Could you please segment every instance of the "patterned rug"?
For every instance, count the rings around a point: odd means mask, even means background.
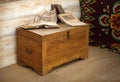
[[[80,19],[82,20],[80,21],[83,21],[87,23],[89,23],[90,27],[90,45],[97,46],[101,46],[103,48],[108,48],[117,53],[120,53],[120,0],[78,0],[80,1],[81,11],[81,15],[82,15]]]

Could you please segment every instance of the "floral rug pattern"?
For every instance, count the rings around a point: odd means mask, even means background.
[[[90,40],[90,45],[97,46],[101,46],[103,48],[108,48],[115,52],[120,54],[120,0],[78,0],[80,1],[81,11],[81,15],[82,15],[80,19],[84,22],[89,23],[90,27],[90,37],[89,42]]]

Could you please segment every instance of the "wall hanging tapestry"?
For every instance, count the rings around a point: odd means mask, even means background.
[[[89,23],[90,27],[90,45],[97,46],[106,47],[110,49],[115,52],[120,54],[120,0],[78,0],[80,1],[81,11],[81,16],[80,20],[85,22],[88,23]]]

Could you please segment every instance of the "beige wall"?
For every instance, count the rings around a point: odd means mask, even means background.
[[[79,0],[19,0],[21,1],[12,2],[8,3],[0,4],[0,68],[16,63],[16,51],[15,53],[16,47],[16,39],[15,41],[16,37],[15,32],[16,28],[17,28],[21,25],[28,23],[32,20],[33,20],[35,14],[44,7],[44,8],[49,9],[50,9],[50,4],[57,3],[62,5],[65,10],[66,13],[71,13],[77,16],[78,17],[80,17]]]

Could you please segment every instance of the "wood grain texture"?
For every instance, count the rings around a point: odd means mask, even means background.
[[[61,24],[60,27],[62,29],[53,29],[47,30],[49,29],[30,30],[26,30],[18,28],[17,31],[17,63],[24,66],[29,66],[33,68],[36,72],[42,75],[44,75],[46,74],[55,67],[60,65],[74,60],[79,58],[84,59],[88,58],[88,37],[89,29],[88,25],[80,26],[76,27],[72,27],[65,25]],[[43,31],[43,33],[40,33],[40,31]]]
[[[0,36],[0,68],[7,66],[16,62],[16,45],[15,47],[16,44],[15,35],[13,36],[9,36],[3,37],[1,38]]]
[[[9,36],[1,38],[0,39],[1,40],[0,43],[0,50],[1,52],[0,53],[2,53],[2,52],[7,50],[10,49],[11,49],[11,50],[15,48],[16,42],[15,35],[13,36]],[[2,54],[0,54],[0,55],[1,55]]]
[[[14,50],[16,49],[11,49],[13,50],[6,50],[6,52],[2,52],[2,54],[0,53],[1,54],[0,59],[0,68],[2,68],[12,64],[16,63],[16,54]]]
[[[72,1],[74,0],[19,0],[21,1],[16,1],[8,3],[0,4],[0,57],[1,59],[6,59],[4,60],[5,61],[1,60],[0,64],[0,68],[11,64],[14,62],[15,64],[16,60],[14,58],[15,58],[15,53],[11,52],[17,50],[16,49],[15,42],[16,44],[15,38],[16,38],[15,34],[16,36],[16,28],[17,28],[22,25],[28,23],[32,21],[36,13],[37,13],[42,9],[44,8],[48,10],[50,9],[50,4],[61,4],[65,10],[66,13],[72,13],[78,17],[80,17],[79,6],[79,1],[77,0]],[[2,1],[6,2],[10,0],[1,0],[2,3]],[[13,58],[13,59],[12,61],[11,58]],[[10,52],[11,54],[11,55],[9,54]],[[12,55],[13,53],[14,55]],[[11,51],[10,50],[11,48]],[[3,55],[4,54],[6,55]],[[11,61],[13,62],[10,62]],[[4,63],[5,62],[7,63]]]
[[[23,1],[25,0],[21,1],[15,2],[10,3],[0,4],[0,21],[8,20],[18,18],[24,16],[28,16],[36,14],[36,12],[34,12],[40,9],[38,8],[42,5],[41,4],[40,2],[29,2],[31,3],[24,2],[27,0]]]
[[[8,20],[0,22],[0,37],[10,36],[11,35],[15,35],[16,29],[16,28],[20,27],[20,26],[31,22],[34,18],[34,16],[24,16],[26,17],[21,17],[16,19]],[[28,19],[29,19],[29,20],[28,21]]]
[[[19,0],[0,0],[0,4],[11,2],[16,1],[21,1]]]

